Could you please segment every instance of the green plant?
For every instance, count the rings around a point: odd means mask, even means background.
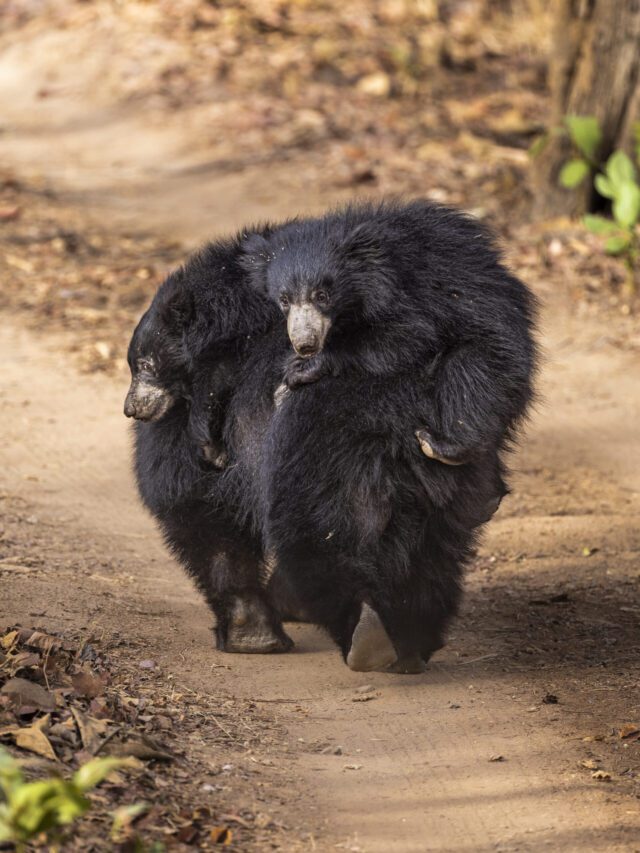
[[[636,166],[630,157],[622,150],[617,150],[602,164],[596,159],[602,139],[602,132],[595,117],[568,116],[565,120],[566,128],[578,154],[565,163],[560,172],[559,181],[565,187],[571,189],[580,185],[589,174],[594,174],[593,180],[595,188],[599,195],[611,201],[612,220],[597,214],[586,215],[583,219],[584,225],[591,231],[605,238],[605,251],[610,254],[621,256],[626,265],[629,277],[629,284],[633,285],[633,274],[640,255],[640,188]],[[636,161],[640,164],[640,122],[633,129]]]
[[[92,759],[77,770],[69,780],[54,776],[42,780],[26,781],[19,767],[6,750],[0,748],[0,790],[2,794],[0,801],[0,842],[12,842],[18,851],[23,850],[26,843],[40,835],[44,834],[48,840],[53,841],[60,837],[62,829],[87,812],[92,805],[85,794],[99,784],[114,770],[127,764],[126,760],[108,757]]]

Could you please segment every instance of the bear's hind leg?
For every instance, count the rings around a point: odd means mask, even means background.
[[[245,595],[232,595],[224,603],[217,601],[215,606],[216,614],[216,644],[218,649],[229,653],[250,654],[264,654],[290,651],[294,643],[283,630],[268,603],[259,596]]]

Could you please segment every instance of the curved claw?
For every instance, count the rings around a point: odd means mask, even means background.
[[[385,671],[397,661],[397,653],[376,611],[365,602],[362,606],[360,618],[352,635],[351,647],[347,656],[346,661],[350,669],[361,672],[374,671]]]
[[[465,465],[466,459],[458,455],[446,455],[431,436],[426,430],[418,429],[415,433],[423,453],[429,458],[447,465],[454,466]]]

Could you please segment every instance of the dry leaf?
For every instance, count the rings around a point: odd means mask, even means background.
[[[593,771],[597,770],[599,766],[599,762],[595,760],[591,759],[587,759],[580,762],[579,765],[589,770],[593,770]]]
[[[41,649],[46,652],[64,648],[63,641],[58,637],[53,636],[40,631],[36,631],[24,629],[19,632],[21,640],[25,645]]]
[[[8,735],[12,736],[17,747],[34,753],[51,760],[58,761],[57,757],[52,746],[43,730],[48,726],[50,717],[47,715],[29,727],[11,727],[6,729],[0,730],[0,736],[4,736]]]
[[[640,734],[640,725],[636,724],[624,724],[619,731],[619,737],[622,739],[628,738]]]
[[[232,841],[232,832],[227,826],[215,826],[210,831],[210,839],[214,844],[230,845]]]
[[[111,755],[126,757],[133,757],[144,760],[152,760],[173,761],[173,756],[157,747],[149,738],[134,736],[129,737],[125,742],[114,742],[110,743],[106,751]]]
[[[94,699],[103,693],[109,677],[105,674],[95,676],[90,672],[83,670],[71,676],[71,680],[75,691],[77,695],[90,699]]]
[[[55,710],[55,699],[51,693],[41,686],[35,683],[22,678],[12,678],[0,689],[0,693],[8,695],[18,707],[33,707],[41,710],[50,711]]]
[[[18,635],[18,630],[13,630],[4,635],[0,640],[0,645],[3,649],[7,650],[11,648],[15,641]]]
[[[98,720],[85,715],[73,706],[69,706],[77,725],[83,746],[90,754],[94,754],[102,742],[102,736],[106,734],[109,720]]]
[[[591,775],[594,780],[605,781],[611,781],[611,774],[605,771],[601,770],[597,770],[591,774]]]

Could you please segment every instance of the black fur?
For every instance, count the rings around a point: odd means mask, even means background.
[[[354,206],[322,218],[295,221],[205,249],[163,285],[134,336],[129,358],[135,372],[137,353],[158,343],[159,382],[168,385],[176,402],[158,422],[136,425],[136,469],[142,498],[159,521],[167,541],[203,589],[218,619],[218,647],[225,648],[232,602],[239,596],[258,601],[276,635],[282,631],[262,579],[265,551],[275,555],[283,586],[292,588],[313,620],[327,628],[346,655],[363,600],[377,609],[401,658],[419,653],[426,659],[442,642],[444,629],[458,606],[462,570],[475,545],[477,529],[504,491],[504,457],[532,397],[534,303],[526,288],[505,270],[483,228],[465,216],[419,201],[409,205]],[[328,290],[331,326],[322,351],[310,359],[293,358],[275,299],[284,285],[293,297],[302,285]],[[465,464],[455,467],[425,458],[413,434],[425,427],[433,446]],[[284,375],[290,390],[274,413],[273,394]],[[206,463],[223,448],[229,462],[222,471]]]
[[[319,287],[329,295],[322,308],[332,322],[322,351],[308,360],[289,356],[284,368],[291,391],[271,422],[264,471],[267,540],[279,567],[296,587],[313,619],[327,628],[346,654],[362,601],[369,601],[380,614],[400,656],[419,652],[426,658],[441,645],[445,626],[458,607],[462,569],[474,548],[477,528],[505,490],[503,457],[531,401],[536,352],[533,336],[535,305],[530,292],[502,266],[499,255],[482,227],[466,216],[421,201],[410,204],[351,207],[340,215],[288,224],[274,239],[255,237],[246,242],[246,266],[257,289],[276,300],[285,292],[290,303]],[[454,468],[425,458],[413,438],[416,427],[425,425],[434,442],[467,462]]]
[[[263,298],[246,286],[245,277],[237,262],[240,252],[240,239],[209,245],[163,283],[135,331],[129,349],[129,361],[134,379],[140,375],[140,366],[147,371],[146,380],[170,393],[173,405],[157,422],[135,423],[135,471],[142,500],[158,522],[168,546],[200,586],[216,616],[217,648],[227,648],[233,608],[240,598],[279,641],[279,651],[291,646],[265,590],[263,548],[244,506],[233,502],[237,493],[208,460],[202,449],[223,447],[223,412],[238,384],[251,393],[254,432],[246,433],[242,447],[248,458],[254,453],[251,443],[259,440],[259,430],[270,414],[277,375],[271,379],[263,373],[253,385],[243,373],[250,358],[263,356],[264,363],[277,363],[273,348],[281,354],[286,341],[279,316]]]

